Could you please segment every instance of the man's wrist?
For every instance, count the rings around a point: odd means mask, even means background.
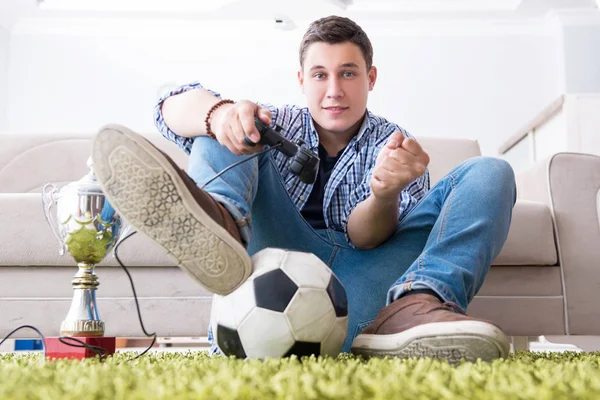
[[[234,106],[234,103],[225,103],[220,105],[212,112],[208,121],[209,123],[207,133],[210,136],[216,136],[217,130],[215,128],[220,126],[220,121],[223,116],[230,108]]]
[[[359,204],[351,213],[348,220],[347,230],[348,236],[356,248],[365,249],[370,249],[379,245],[390,237],[397,228],[399,210],[398,203],[399,199],[377,197],[372,192],[366,199]]]
[[[371,193],[368,199],[368,201],[372,203],[373,206],[382,207],[397,207],[400,199],[400,192],[399,194],[395,196],[385,197],[378,196],[373,193]]]

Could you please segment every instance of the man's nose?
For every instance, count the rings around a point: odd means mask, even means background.
[[[340,79],[336,78],[331,78],[328,83],[327,94],[328,97],[339,97],[343,95],[343,92],[341,83]]]

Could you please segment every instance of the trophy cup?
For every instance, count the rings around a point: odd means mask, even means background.
[[[46,183],[42,190],[43,209],[46,219],[59,243],[59,253],[62,257],[66,249],[77,263],[78,270],[71,282],[74,291],[71,306],[60,328],[61,337],[73,337],[88,345],[102,347],[111,355],[115,350],[115,337],[104,337],[105,326],[99,316],[96,299],[96,291],[99,285],[98,277],[94,272],[95,265],[101,262],[113,248],[124,231],[123,221],[109,203],[95,177],[91,157],[87,163],[90,171],[82,178],[65,186],[59,191],[57,186],[51,183]],[[96,353],[78,343],[65,340],[61,342],[58,337],[46,338],[46,355],[51,358],[78,358],[93,357]],[[74,345],[66,345],[65,341]]]

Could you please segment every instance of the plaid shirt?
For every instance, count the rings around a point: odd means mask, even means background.
[[[330,178],[325,187],[323,209],[325,224],[331,229],[345,232],[347,237],[347,224],[350,214],[359,203],[368,198],[371,192],[370,182],[379,150],[383,147],[393,132],[400,131],[407,137],[414,138],[399,126],[367,111],[367,116],[357,134],[346,147],[331,173]],[[272,125],[277,124],[283,128],[280,133],[293,142],[301,138],[314,153],[318,154],[319,138],[308,109],[292,105],[275,106],[256,102],[262,107],[269,109],[272,114]],[[314,185],[303,183],[289,171],[289,158],[277,151],[273,153],[275,161],[284,180],[288,193],[299,211],[303,209]],[[155,108],[155,124],[162,135],[172,141],[189,154],[194,139],[179,136],[167,127],[162,116],[161,106],[166,98],[196,88],[203,88],[197,81],[177,88],[161,98]],[[428,191],[430,183],[429,172],[426,173],[412,182],[402,191],[399,203],[399,220],[411,210]],[[206,89],[214,95],[220,98],[220,94]]]

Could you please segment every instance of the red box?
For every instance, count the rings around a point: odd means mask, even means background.
[[[46,337],[45,339],[46,355],[48,359],[52,359],[73,358],[77,359],[92,358],[96,356],[96,353],[90,349],[82,347],[74,347],[60,342],[58,337]],[[116,337],[73,337],[90,346],[97,346],[106,349],[109,355],[114,354],[115,351]],[[81,344],[66,337],[62,339],[66,342],[79,346],[81,346]]]

